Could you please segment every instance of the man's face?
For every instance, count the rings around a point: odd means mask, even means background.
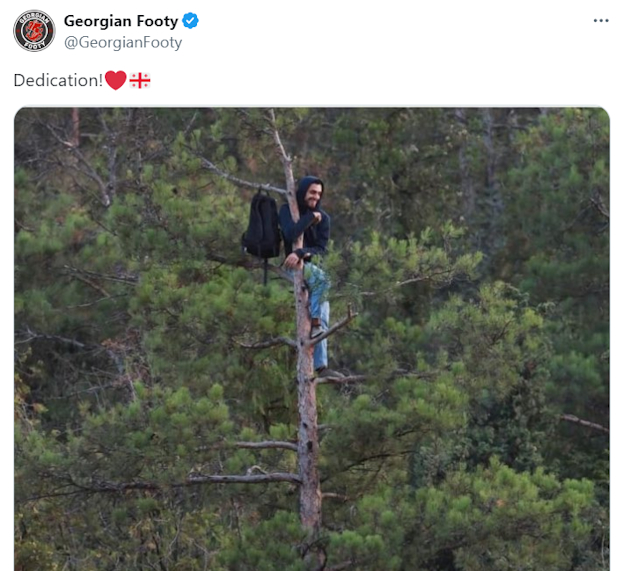
[[[312,183],[308,188],[305,197],[305,203],[309,209],[315,209],[321,197],[322,191],[322,186],[317,183]]]

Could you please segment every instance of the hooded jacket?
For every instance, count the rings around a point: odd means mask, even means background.
[[[303,247],[294,251],[298,256],[308,261],[314,255],[322,255],[326,253],[330,232],[330,216],[320,208],[321,200],[324,195],[324,184],[321,179],[313,176],[306,176],[299,181],[296,196],[300,217],[298,222],[293,222],[288,203],[282,206],[279,213],[279,220],[284,240],[286,256],[292,252],[292,243],[303,233]],[[309,209],[305,202],[305,196],[310,186],[315,183],[320,184],[322,191],[320,199],[314,209]],[[322,217],[320,223],[313,225],[314,218],[313,211],[321,213]]]

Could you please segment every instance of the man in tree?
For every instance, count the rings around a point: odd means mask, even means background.
[[[330,216],[319,207],[324,190],[323,180],[313,176],[306,176],[299,181],[296,194],[300,217],[297,223],[293,221],[288,204],[282,206],[279,213],[279,221],[283,233],[286,253],[284,265],[290,271],[303,268],[303,275],[309,288],[310,296],[310,310],[312,321],[311,338],[315,338],[328,329],[330,308],[326,298],[330,284],[326,274],[316,265],[311,262],[313,256],[326,254],[330,233]],[[340,373],[327,368],[328,362],[327,339],[315,345],[314,356],[314,367],[318,375],[324,377],[342,377]],[[292,244],[303,233],[303,247],[293,251]]]

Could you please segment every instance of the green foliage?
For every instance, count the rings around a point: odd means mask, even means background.
[[[602,110],[535,110],[276,109],[278,126],[299,174],[321,174],[327,183],[323,204],[332,216],[332,245],[322,264],[331,277],[332,322],[354,309],[359,317],[329,340],[332,367],[365,378],[365,382],[317,386],[324,525],[312,549],[326,557],[326,568],[444,571],[517,570],[606,571],[608,550],[608,441],[582,425],[559,425],[560,412],[608,425],[608,123]],[[266,287],[255,262],[239,251],[253,189],[242,189],[207,169],[203,157],[242,179],[281,185],[282,170],[265,127],[265,110],[79,109],[82,136],[78,155],[64,142],[72,140],[67,109],[24,109],[16,118],[15,353],[15,567],[24,570],[306,570],[307,538],[297,515],[297,485],[282,482],[259,485],[202,483],[202,477],[298,471],[296,452],[286,448],[251,449],[248,443],[297,441],[296,349],[276,341],[296,335],[291,284],[272,273]]]
[[[516,143],[521,159],[508,173],[506,190],[509,249],[515,256],[505,261],[502,276],[511,279],[537,303],[550,303],[548,329],[556,353],[549,363],[551,381],[548,385],[548,396],[560,412],[567,413],[572,409],[578,417],[607,420],[609,403],[609,321],[609,118],[602,109],[568,109],[546,115],[534,126],[518,136]],[[580,438],[583,459],[565,464],[566,450],[573,448],[575,459],[579,453],[577,431],[564,430],[562,439],[553,445],[552,453],[559,458],[565,474],[593,476],[591,469],[596,440]],[[602,453],[609,444],[603,438],[597,447]]]
[[[581,547],[590,543],[590,527],[585,523],[593,506],[591,483],[586,481],[560,481],[540,469],[533,473],[518,473],[493,458],[490,464],[470,472],[463,467],[447,475],[443,483],[418,490],[415,494],[407,487],[387,488],[377,496],[369,496],[358,502],[354,525],[356,530],[349,532],[344,541],[336,542],[338,549],[348,552],[351,557],[371,560],[378,565],[400,552],[401,556],[391,568],[439,569],[505,570],[510,569],[569,569]],[[378,548],[371,552],[365,551],[363,538],[378,538]]]
[[[305,567],[301,557],[301,552],[305,539],[305,532],[301,527],[296,513],[277,512],[272,518],[264,521],[254,521],[253,515],[246,524],[238,529],[237,537],[232,537],[225,545],[217,559],[217,565],[222,565],[222,569],[238,569],[242,571],[277,571],[283,569],[295,571],[303,571]]]

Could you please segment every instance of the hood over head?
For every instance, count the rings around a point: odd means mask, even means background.
[[[322,191],[321,197],[316,206],[316,210],[320,209],[320,205],[324,191],[324,183],[320,178],[313,176],[305,176],[299,180],[296,194],[299,210],[301,215],[306,212],[308,208],[305,202],[305,196],[310,186],[315,183],[320,184]]]

